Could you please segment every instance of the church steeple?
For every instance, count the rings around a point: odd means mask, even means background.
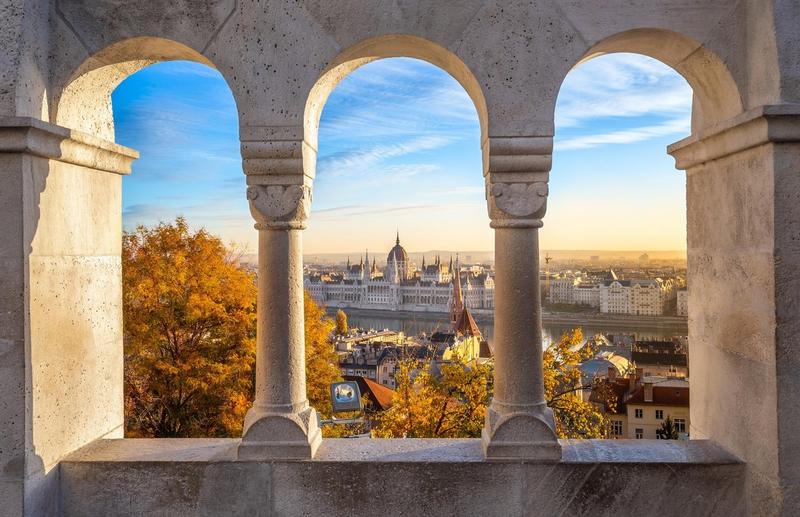
[[[423,254],[422,266],[422,270],[424,271],[426,267],[425,257]]]
[[[455,270],[452,269],[452,257],[451,260],[451,271],[453,274],[453,293],[451,309],[451,322],[454,332],[456,329],[458,319],[464,308],[462,293],[461,289],[459,269],[458,258],[458,254],[456,258]]]

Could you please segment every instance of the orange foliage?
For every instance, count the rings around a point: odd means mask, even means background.
[[[255,336],[256,290],[254,275],[246,270],[220,240],[204,231],[190,232],[185,219],[179,218],[174,223],[158,225],[152,228],[140,227],[123,237],[123,303],[124,323],[126,435],[160,437],[241,436],[244,416],[252,400]]]
[[[332,409],[330,397],[330,383],[341,380],[338,364],[338,358],[331,338],[335,325],[334,321],[326,315],[324,309],[316,303],[306,290],[304,296],[305,346],[307,386],[307,395],[310,403],[318,412],[321,418],[330,418]]]

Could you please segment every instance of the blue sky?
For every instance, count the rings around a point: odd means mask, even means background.
[[[364,65],[343,80],[329,98],[320,123],[319,156],[312,214],[303,240],[307,253],[350,252],[367,248],[381,252],[392,246],[396,227],[407,249],[491,250],[494,243],[485,208],[477,116],[469,97],[453,78],[430,64],[410,59],[387,59]],[[556,113],[556,138],[549,205],[541,240],[542,249],[583,249],[652,250],[685,248],[685,178],[665,152],[665,146],[689,134],[691,90],[682,78],[663,64],[641,56],[618,54],[593,59],[572,71],[561,88]],[[113,94],[117,141],[141,151],[132,174],[123,180],[123,221],[126,228],[185,215],[191,225],[205,227],[227,240],[255,250],[256,235],[247,207],[239,152],[237,112],[231,93],[219,73],[202,65],[186,62],[153,64],[128,78]]]

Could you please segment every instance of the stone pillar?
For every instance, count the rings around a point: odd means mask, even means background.
[[[689,313],[689,356],[691,368],[690,437],[712,439],[748,463],[748,515],[794,515],[800,506],[800,380],[800,204],[800,108],[791,106],[761,106],[670,146],[669,151],[676,160],[676,168],[686,170]]]
[[[2,515],[54,515],[58,511],[59,461],[68,454],[99,438],[121,438],[123,434],[123,361],[121,260],[121,182],[137,155],[135,151],[89,135],[30,118],[0,117],[0,249],[0,509]]]
[[[494,397],[488,410],[482,436],[485,457],[492,459],[528,459],[557,462],[561,457],[561,448],[556,436],[553,415],[545,402],[542,369],[542,345],[538,231],[545,213],[548,190],[548,178],[551,161],[552,137],[489,137],[483,154],[488,157],[485,168],[488,210],[495,233],[495,337],[494,354],[495,366]]]
[[[309,405],[306,392],[304,330],[302,234],[310,208],[312,175],[303,173],[303,155],[302,128],[259,128],[242,128],[242,151],[248,184],[247,195],[259,235],[256,392],[254,404],[246,416],[243,436],[238,453],[240,459],[308,459],[313,457],[321,442],[317,412]],[[254,140],[265,133],[269,135],[270,141]]]

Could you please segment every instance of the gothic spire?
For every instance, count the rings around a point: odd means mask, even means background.
[[[452,269],[452,256],[451,259],[451,271],[453,274],[453,292],[451,310],[451,323],[454,331],[457,331],[456,327],[460,315],[464,308],[460,279],[458,260],[458,255],[456,261],[455,270]]]
[[[397,229],[396,238],[396,245],[398,245],[400,244],[399,235],[399,228]]]

